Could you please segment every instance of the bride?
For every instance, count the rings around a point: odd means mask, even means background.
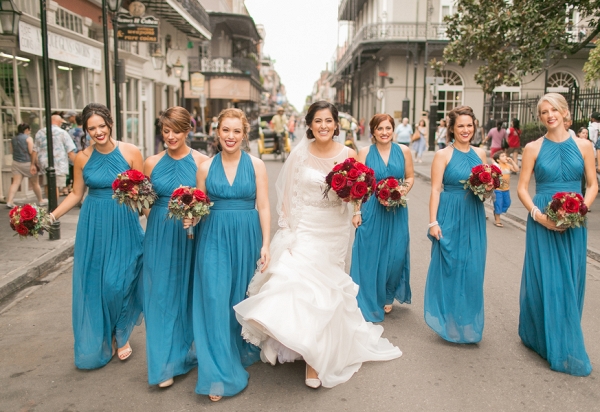
[[[295,147],[283,168],[276,184],[278,199],[277,207],[280,228],[271,242],[271,265],[264,273],[257,272],[248,289],[248,298],[235,306],[236,316],[241,325],[243,338],[261,348],[261,360],[275,365],[278,359],[281,363],[303,358],[306,362],[306,385],[315,388],[320,386],[333,387],[348,380],[361,366],[362,362],[390,360],[401,356],[401,351],[382,336],[383,327],[365,321],[358,307],[356,298],[358,287],[344,270],[345,260],[351,233],[351,220],[348,207],[331,191],[324,196],[325,178],[335,164],[357,155],[354,151],[332,140],[339,133],[338,112],[335,106],[324,100],[311,105],[306,116],[307,131],[301,142]]]

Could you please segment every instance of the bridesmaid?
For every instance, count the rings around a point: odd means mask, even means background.
[[[218,118],[217,136],[223,151],[200,166],[197,175],[197,187],[205,191],[214,204],[208,216],[202,219],[196,251],[193,292],[193,329],[198,361],[198,380],[195,393],[209,395],[210,400],[217,401],[224,396],[233,396],[247,387],[248,375],[245,368],[259,360],[259,349],[243,340],[240,326],[235,317],[233,306],[245,299],[248,285],[258,264],[264,272],[269,262],[270,228],[270,209],[268,197],[268,180],[265,166],[263,162],[241,150],[242,141],[248,137],[249,124],[243,112],[238,109],[223,109]]]
[[[144,244],[144,306],[149,384],[164,387],[172,385],[174,376],[185,374],[196,365],[195,352],[193,348],[191,275],[192,271],[194,242],[188,239],[181,222],[167,218],[168,211],[167,206],[173,191],[181,185],[194,187],[196,183],[196,173],[200,164],[209,158],[187,146],[186,138],[190,129],[190,113],[182,107],[171,107],[160,116],[161,131],[167,150],[150,157],[144,162],[144,173],[151,178],[154,187],[159,197],[149,213]]]
[[[402,303],[411,303],[408,210],[400,206],[389,211],[374,196],[363,205],[362,210],[356,205],[352,222],[357,229],[352,251],[352,262],[350,274],[355,283],[360,286],[357,298],[359,306],[365,319],[371,322],[382,322],[385,314],[391,312],[394,299]],[[405,186],[401,189],[404,195],[411,189],[414,183],[414,173],[411,152],[406,146],[393,143],[394,120],[389,114],[377,114],[371,120],[369,125],[376,144],[363,148],[358,155],[358,160],[374,170],[377,181],[390,177],[404,180]]]
[[[432,165],[431,182],[429,238],[432,242],[431,259],[427,277],[424,302],[426,323],[445,340],[458,343],[476,343],[481,340],[484,324],[483,286],[487,245],[484,203],[469,190],[464,188],[460,181],[468,179],[473,167],[486,162],[485,152],[481,149],[469,146],[475,131],[475,117],[471,108],[467,106],[461,106],[449,112],[448,137],[454,143],[436,152]]]
[[[541,98],[537,106],[539,119],[547,129],[546,135],[527,145],[523,151],[522,167],[518,187],[518,197],[530,213],[526,228],[526,244],[520,296],[519,334],[524,345],[532,349],[549,362],[551,369],[577,376],[586,376],[591,373],[592,367],[585,348],[581,322],[585,290],[586,271],[587,229],[583,227],[564,230],[556,227],[555,223],[549,220],[544,211],[556,192],[578,192],[581,187],[581,179],[585,174],[586,184],[585,204],[590,208],[598,192],[595,170],[594,150],[591,142],[581,139],[572,139],[562,123],[570,117],[567,102],[561,94],[549,93]],[[536,194],[532,200],[528,191],[531,175],[535,174]]]
[[[129,169],[142,170],[143,162],[139,149],[134,145],[116,141],[112,136],[113,119],[108,108],[98,103],[91,103],[85,107],[82,113],[84,131],[89,134],[94,144],[77,154],[74,165],[74,179],[73,190],[51,214],[52,219],[58,219],[81,201],[87,186],[89,191],[79,215],[74,253],[72,315],[74,338],[75,365],[81,369],[94,369],[106,365],[114,354],[116,344],[119,360],[125,360],[133,353],[128,341],[134,326],[141,321],[142,297],[137,284],[142,270],[143,234],[137,213],[112,199],[112,183],[118,174]]]

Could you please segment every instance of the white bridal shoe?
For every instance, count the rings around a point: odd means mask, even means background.
[[[306,386],[310,387],[315,389],[320,387],[321,386],[321,382],[320,379],[316,378],[308,378],[308,370],[309,366],[310,365],[306,364],[305,381]]]

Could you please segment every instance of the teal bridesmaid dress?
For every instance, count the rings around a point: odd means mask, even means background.
[[[384,318],[383,306],[392,304],[395,299],[402,303],[411,303],[408,209],[403,207],[396,207],[389,211],[373,196],[362,206],[362,224],[358,227],[352,250],[352,262],[350,272],[353,281],[359,285],[357,300],[365,320],[372,322],[381,322]],[[387,166],[383,160],[375,144],[370,147],[366,160],[366,165],[374,170],[377,181],[389,177],[404,179],[405,173],[405,158],[399,145],[393,143]]]
[[[529,217],[526,228],[526,245],[520,295],[519,334],[523,343],[548,361],[552,370],[585,377],[591,373],[592,367],[585,348],[581,322],[585,294],[586,270],[587,228],[569,228],[563,233],[549,230]],[[534,167],[536,182],[536,194],[533,199],[534,203],[543,213],[555,192],[579,192],[584,171],[584,161],[576,142],[571,138],[563,142],[559,143],[544,139]]]
[[[146,330],[148,377],[149,384],[154,385],[186,373],[196,365],[195,351],[193,345],[192,310],[192,278],[194,241],[189,239],[181,221],[167,218],[168,211],[167,206],[173,191],[181,185],[195,187],[197,167],[191,152],[180,160],[173,159],[166,152],[153,169],[151,177],[154,188],[159,197],[149,214],[144,243],[144,311]]]
[[[248,285],[255,271],[262,244],[262,236],[258,212],[255,207],[256,197],[255,171],[250,156],[242,151],[235,178],[232,184],[228,182],[222,163],[221,154],[217,154],[212,160],[206,181],[207,193],[213,203],[210,214],[200,222],[200,235],[197,243],[193,291],[193,328],[198,361],[198,380],[195,393],[207,395],[232,396],[243,390],[247,386],[249,374],[244,369],[260,359],[259,349],[243,340],[241,333],[241,325],[237,322],[233,307],[245,298]]]
[[[81,369],[92,369],[104,366],[112,358],[112,340],[114,335],[118,348],[125,345],[135,325],[141,321],[143,298],[138,282],[142,271],[143,233],[137,213],[125,205],[120,205],[112,197],[112,183],[118,174],[130,168],[117,146],[110,154],[102,154],[94,150],[83,170],[83,179],[89,190],[81,209],[77,227],[74,252],[72,318],[75,341],[74,345],[75,365]]]
[[[426,324],[445,340],[457,343],[478,343],[481,339],[484,326],[484,303],[483,288],[487,246],[485,213],[483,202],[468,189],[464,189],[459,181],[468,179],[472,168],[483,162],[472,148],[467,153],[454,149],[443,176],[443,191],[440,196],[437,218],[442,234],[440,241],[428,235],[432,242],[431,259],[426,282],[424,302],[424,315]]]

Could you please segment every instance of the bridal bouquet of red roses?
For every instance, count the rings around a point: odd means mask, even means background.
[[[402,194],[401,189],[404,185],[404,183],[393,177],[388,177],[378,182],[375,191],[375,195],[381,205],[386,206],[386,210],[389,211],[394,207],[400,206],[405,207],[407,206],[407,198]]]
[[[210,213],[210,207],[214,204],[210,202],[209,197],[201,190],[187,186],[180,186],[179,188],[175,189],[171,196],[168,206],[168,217],[180,220],[187,218],[191,219],[195,218],[199,218]],[[190,226],[187,230],[188,239],[193,239],[193,227]]]
[[[563,227],[568,228],[585,226],[586,216],[588,209],[584,202],[583,198],[580,194],[572,192],[557,192],[549,203],[545,211],[549,219],[555,222],[557,227]]]
[[[350,202],[357,203],[366,202],[375,189],[376,182],[373,170],[352,158],[348,158],[343,162],[335,165],[332,170],[326,177],[326,188],[323,195],[326,197],[329,190],[333,189],[340,198],[345,202]]]
[[[50,222],[48,214],[45,209],[34,205],[26,204],[23,206],[16,206],[9,211],[10,226],[21,239],[28,237],[34,237],[37,239],[40,234],[43,234],[43,231],[49,231],[50,227]]]
[[[491,196],[494,190],[499,188],[502,182],[502,171],[495,165],[481,164],[472,168],[470,176],[467,180],[460,180],[459,182],[464,184],[464,189],[469,189],[483,201]]]
[[[131,169],[118,174],[112,185],[113,193],[113,198],[117,200],[119,204],[125,204],[135,211],[141,212],[143,208],[147,209],[151,208],[157,198],[157,194],[154,190],[149,178],[137,170]]]

